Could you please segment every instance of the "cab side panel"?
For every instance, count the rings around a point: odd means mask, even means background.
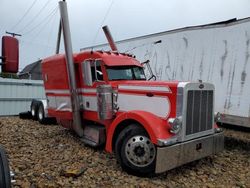
[[[69,86],[65,56],[61,55],[56,55],[58,56],[53,56],[42,61],[42,71],[44,83],[45,90],[48,101],[48,112],[49,116],[58,118],[56,119],[59,120],[65,120],[69,121],[72,120],[72,113],[70,97]]]

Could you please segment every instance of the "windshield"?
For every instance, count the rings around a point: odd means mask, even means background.
[[[144,71],[142,67],[134,66],[118,66],[114,67],[107,67],[107,71],[109,80],[146,80],[146,75],[145,77]]]

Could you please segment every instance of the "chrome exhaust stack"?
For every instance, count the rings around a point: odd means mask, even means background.
[[[110,46],[112,51],[118,51],[117,47],[109,30],[108,26],[103,26],[102,28],[104,32]]]
[[[69,84],[69,88],[70,92],[72,109],[73,119],[73,128],[76,133],[81,137],[83,136],[83,129],[81,121],[80,110],[78,95],[77,90],[75,72],[73,58],[73,53],[72,46],[70,29],[68,16],[67,5],[65,1],[60,1],[59,4],[61,19],[61,25],[63,33],[65,50],[66,58],[66,63],[67,67]]]

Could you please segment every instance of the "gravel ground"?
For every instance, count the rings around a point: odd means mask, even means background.
[[[250,153],[248,149],[239,147],[230,147],[231,144],[220,154],[197,161],[172,170],[153,178],[139,178],[123,172],[117,163],[114,155],[109,154],[102,150],[96,150],[85,146],[70,132],[59,126],[53,125],[43,125],[31,120],[22,120],[17,117],[0,118],[0,142],[5,148],[7,152],[11,169],[14,171],[16,183],[14,183],[14,187],[119,187],[214,187],[250,187]],[[86,170],[79,178],[65,177],[60,175],[62,170],[73,169],[79,169],[82,168]],[[225,130],[225,135],[231,137],[244,140],[248,142],[250,139],[250,133],[245,133],[229,130]]]

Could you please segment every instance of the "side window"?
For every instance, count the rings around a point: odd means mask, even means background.
[[[91,70],[92,78],[93,82],[98,81],[103,81],[103,74],[101,68],[101,61],[97,60],[98,61],[92,61],[91,64]]]

